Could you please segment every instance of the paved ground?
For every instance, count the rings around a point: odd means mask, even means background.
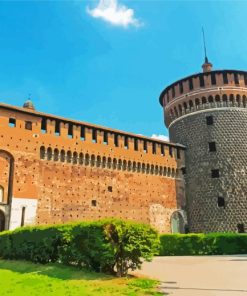
[[[162,282],[161,287],[164,292],[171,296],[247,296],[247,255],[237,255],[233,256],[212,256],[160,257],[156,257],[152,263],[144,263],[142,270],[140,273],[158,279]]]

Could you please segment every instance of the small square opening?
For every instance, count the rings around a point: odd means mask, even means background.
[[[211,170],[211,177],[214,178],[219,178],[219,169],[215,169]]]
[[[25,129],[30,130],[32,130],[32,122],[30,121],[25,121]]]
[[[182,167],[181,170],[183,175],[187,174],[186,173],[186,167]]]
[[[9,118],[9,127],[16,127],[16,119],[14,118]]]
[[[211,116],[206,116],[206,124],[209,125],[213,125],[214,123],[213,116],[209,115]]]
[[[218,197],[218,207],[225,207],[225,199],[222,197]]]
[[[97,201],[96,200],[92,200],[91,203],[91,205],[95,207],[96,205],[97,207]]]
[[[215,152],[216,150],[216,143],[214,142],[210,142],[208,143],[209,147],[209,151],[211,152]]]
[[[238,223],[240,224],[237,224],[238,233],[245,233],[245,228],[243,223]]]

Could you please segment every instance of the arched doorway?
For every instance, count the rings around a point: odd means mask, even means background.
[[[0,209],[0,232],[5,230],[5,215]]]
[[[1,181],[0,188],[0,202],[4,203],[5,204],[9,204],[11,203],[12,193],[13,182],[14,170],[14,159],[12,155],[7,151],[0,149],[0,165],[1,169],[0,174]]]
[[[4,189],[0,184],[0,202],[1,204],[4,200]]]
[[[171,229],[172,233],[185,233],[185,223],[184,219],[182,215],[179,211],[177,211],[173,213],[171,217]]]

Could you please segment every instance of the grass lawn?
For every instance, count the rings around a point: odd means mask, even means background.
[[[159,293],[156,287],[158,282],[152,280],[140,278],[122,279],[116,278],[102,274],[96,273],[56,264],[41,265],[23,261],[16,261],[0,260],[0,295],[17,296],[33,296],[37,295],[48,296],[52,295],[67,296],[92,296],[96,295],[113,296],[124,295],[131,296],[164,295]]]

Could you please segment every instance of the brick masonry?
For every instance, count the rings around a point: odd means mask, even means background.
[[[0,104],[0,184],[4,189],[5,198],[0,204],[0,214],[5,216],[5,228],[15,228],[21,225],[23,217],[21,212],[25,211],[24,224],[50,224],[115,217],[149,223],[161,232],[171,232],[171,217],[175,212],[183,210],[185,206],[184,191],[184,183],[180,168],[184,166],[184,146],[174,144],[89,124],[74,121],[38,112],[33,110]],[[11,192],[7,192],[10,183],[12,188]],[[12,161],[12,169],[9,161],[7,155]]]

